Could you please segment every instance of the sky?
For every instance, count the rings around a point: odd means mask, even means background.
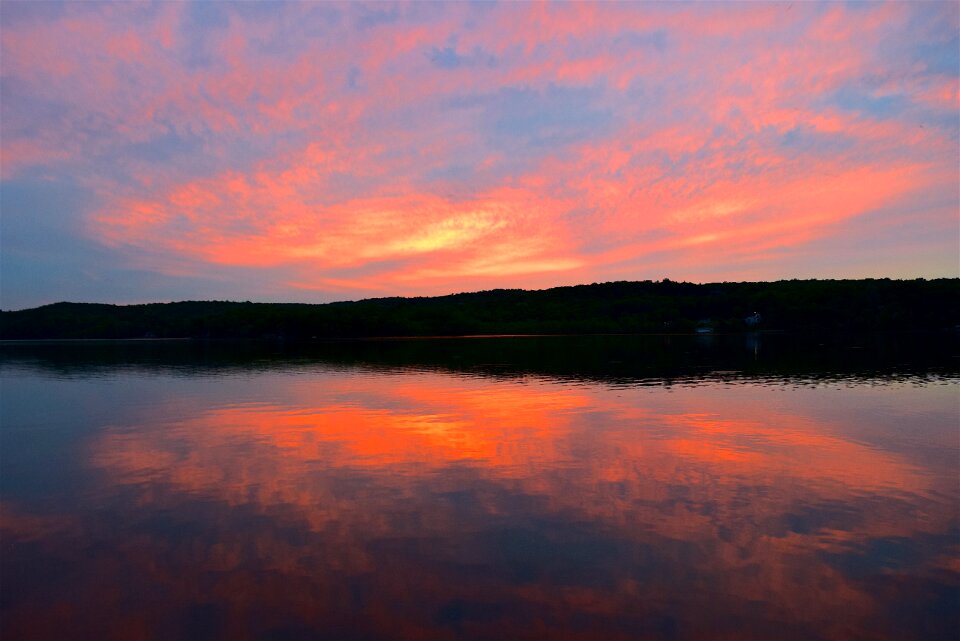
[[[0,13],[0,307],[18,309],[64,300],[121,303],[198,299],[310,302],[663,278],[701,282],[811,278],[930,278],[960,276],[960,7],[958,2],[504,3],[5,2]]]

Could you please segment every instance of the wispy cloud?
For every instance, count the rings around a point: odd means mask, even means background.
[[[0,88],[3,181],[20,195],[3,215],[29,227],[32,189],[36,203],[44,201],[43,185],[67,182],[84,193],[83,205],[67,211],[78,248],[71,277],[39,289],[5,278],[4,306],[75,297],[73,291],[103,300],[129,299],[107,283],[126,270],[156,274],[155,295],[189,298],[208,290],[213,272],[226,296],[320,300],[384,293],[433,293],[500,286],[536,286],[617,278],[769,278],[813,276],[932,276],[957,274],[958,144],[958,9],[956,3],[748,3],[726,4],[620,3],[414,4],[248,3],[46,4],[4,2]],[[73,249],[4,240],[8,273],[48,269]],[[912,219],[937,233],[913,236],[916,259],[888,263],[869,248],[891,242]],[[87,265],[90,244],[112,259]],[[873,235],[847,221],[873,220]]]

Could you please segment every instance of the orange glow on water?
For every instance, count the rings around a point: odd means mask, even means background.
[[[149,576],[164,600],[149,607],[156,617],[208,598],[220,602],[217,629],[234,639],[294,620],[306,630],[362,628],[374,636],[448,637],[555,636],[558,629],[575,638],[659,636],[650,626],[665,608],[691,613],[679,624],[683,636],[700,637],[719,624],[722,635],[767,638],[777,630],[812,626],[827,638],[845,638],[853,631],[883,638],[891,629],[874,588],[840,563],[879,543],[944,535],[957,517],[941,503],[953,490],[944,471],[853,437],[867,419],[825,411],[821,398],[841,392],[819,391],[789,393],[742,384],[621,389],[600,384],[552,382],[542,378],[487,379],[436,373],[397,373],[350,371],[242,383],[249,397],[193,411],[180,402],[156,406],[143,419],[106,426],[85,450],[90,468],[103,482],[104,506],[122,499],[131,534],[116,539],[116,549],[90,550],[82,562],[85,568],[46,601],[47,619],[23,604],[8,625],[42,634],[45,621],[85,621],[81,630],[104,637],[158,634],[156,625],[133,614],[107,622],[86,622],[82,611],[120,608],[127,574]],[[4,540],[45,542],[75,531],[95,541],[111,526],[74,517],[37,517],[4,503]],[[184,547],[148,524],[175,517],[175,528],[213,528],[190,534]],[[908,391],[846,391],[858,406]],[[951,558],[926,559],[923,572],[953,572]],[[363,622],[348,617],[357,610],[349,591],[363,596]],[[944,400],[937,389],[926,392],[931,408]],[[687,588],[679,595],[673,582],[681,575]],[[744,606],[764,603],[763,616]]]

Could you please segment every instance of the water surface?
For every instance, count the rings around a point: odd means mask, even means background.
[[[836,340],[740,337],[517,338],[294,345],[139,344],[11,345],[0,347],[2,387],[2,585],[2,638],[375,638],[948,639],[958,634],[960,519],[958,515],[958,371],[955,341],[850,337]]]

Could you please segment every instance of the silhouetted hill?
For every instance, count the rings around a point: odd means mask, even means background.
[[[796,280],[771,282],[694,284],[669,281],[615,282],[537,290],[495,290],[435,297],[385,298],[314,305],[209,301],[124,305],[57,303],[33,309],[0,313],[0,339],[189,337],[202,338],[285,338],[290,339],[489,334],[632,333],[686,332],[709,328],[718,331],[768,330],[815,331],[936,330],[960,326],[960,279],[908,280],[868,279],[864,280]],[[750,324],[746,319],[756,313],[758,322]]]

